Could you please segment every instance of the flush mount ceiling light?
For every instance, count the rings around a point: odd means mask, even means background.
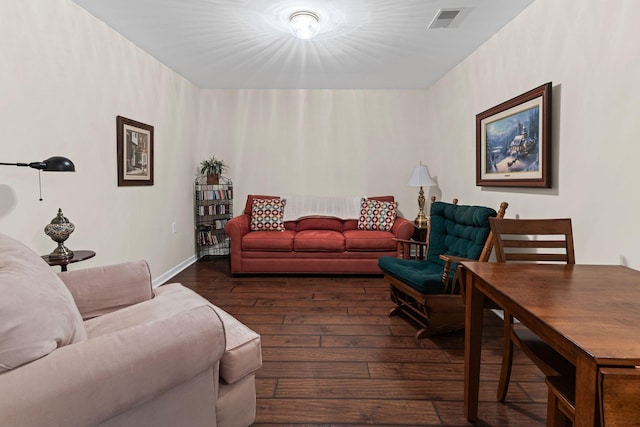
[[[314,37],[318,34],[320,25],[318,16],[312,12],[306,11],[298,11],[290,15],[290,24],[289,24],[291,33],[296,37],[300,39],[310,39]]]

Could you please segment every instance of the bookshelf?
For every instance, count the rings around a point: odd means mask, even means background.
[[[233,217],[233,187],[231,181],[221,176],[221,184],[211,185],[206,184],[206,177],[199,177],[195,179],[194,190],[194,214],[196,259],[200,260],[212,257],[228,256],[230,252],[230,240],[224,230],[225,223]]]

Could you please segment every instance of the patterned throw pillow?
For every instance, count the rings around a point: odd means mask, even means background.
[[[390,231],[393,225],[396,217],[397,202],[386,202],[363,198],[361,200],[361,206],[358,227],[359,230],[367,230]]]
[[[270,199],[259,199],[255,198],[252,203],[252,211],[250,227],[251,231],[279,231],[283,232],[285,230],[284,223],[284,208],[286,203],[285,199],[274,198]]]

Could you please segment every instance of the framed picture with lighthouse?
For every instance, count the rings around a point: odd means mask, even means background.
[[[527,187],[551,188],[550,151],[551,141],[551,81],[476,115],[476,186]]]

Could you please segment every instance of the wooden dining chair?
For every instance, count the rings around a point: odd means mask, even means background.
[[[575,378],[567,376],[547,376],[545,379],[548,389],[547,414],[546,427],[570,427],[574,424],[575,418]]]
[[[497,262],[560,263],[575,264],[571,219],[502,219],[490,218],[490,223],[493,234]],[[514,344],[522,350],[547,377],[559,376],[571,377],[575,376],[575,367],[551,347],[522,325],[514,322],[513,316],[504,310],[504,338],[502,364],[497,393],[498,400],[502,402],[506,399],[512,369]]]

